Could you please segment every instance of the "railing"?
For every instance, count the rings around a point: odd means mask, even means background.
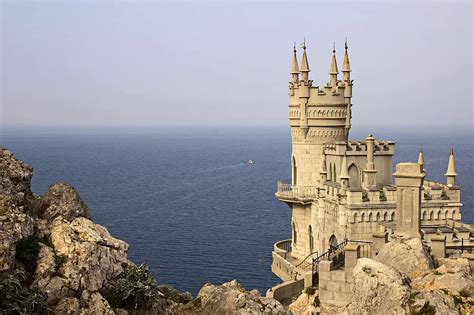
[[[368,247],[373,242],[367,241],[363,241],[351,240],[345,239],[344,241],[334,246],[331,246],[327,251],[322,254],[315,257],[313,256],[318,254],[318,252],[311,253],[304,258],[300,263],[295,266],[295,269],[309,270],[310,266],[314,274],[317,270],[317,265],[323,260],[332,260],[342,254],[345,246],[349,243],[355,243],[362,244],[363,247]],[[336,265],[343,263],[343,261],[335,261],[335,267],[339,267]],[[367,254],[369,253],[370,248],[366,248]],[[310,258],[312,258],[312,262],[306,261]]]
[[[313,198],[318,196],[318,187],[314,186],[304,186],[292,185],[289,180],[281,180],[277,182],[277,194],[285,197],[296,198]]]
[[[276,243],[275,244],[275,249],[277,249],[284,252],[290,252],[292,251],[292,247],[291,246],[292,240],[290,239],[286,240],[283,240]]]

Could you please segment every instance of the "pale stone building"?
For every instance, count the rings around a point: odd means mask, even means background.
[[[334,49],[331,58],[328,83],[317,87],[309,77],[310,69],[305,44],[302,51],[301,66],[298,62],[297,52],[294,47],[289,86],[289,110],[288,114],[292,143],[291,167],[292,171],[292,180],[278,182],[276,197],[287,204],[291,213],[292,238],[275,243],[271,270],[284,281],[295,281],[314,271],[314,262],[324,258],[329,249],[333,256],[349,242],[358,244],[361,256],[372,257],[380,246],[396,231],[423,238],[427,244],[443,235],[445,250],[470,244],[471,227],[460,222],[461,214],[460,188],[454,184],[456,176],[453,151],[449,156],[446,184],[425,180],[423,153],[420,149],[418,163],[399,163],[394,174],[392,162],[395,151],[395,142],[375,139],[371,134],[364,140],[348,140],[351,126],[352,94],[353,83],[347,46],[346,42],[342,70],[342,78],[338,78],[339,72]]]

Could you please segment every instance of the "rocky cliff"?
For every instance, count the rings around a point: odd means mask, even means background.
[[[52,184],[43,196],[38,196],[31,192],[32,168],[19,160],[7,149],[0,147],[0,314],[7,314],[125,314],[129,313],[178,314],[214,314],[219,313],[250,314],[284,314],[282,304],[274,300],[262,297],[255,291],[246,291],[235,281],[219,286],[208,284],[203,287],[194,301],[188,293],[181,293],[170,287],[158,285],[145,266],[138,266],[127,259],[128,244],[110,235],[106,228],[92,221],[87,207],[73,187],[65,183]]]

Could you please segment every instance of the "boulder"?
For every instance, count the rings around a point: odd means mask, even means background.
[[[413,288],[428,291],[437,291],[435,290],[446,292],[454,296],[463,296],[465,297],[474,296],[474,279],[470,269],[468,260],[463,258],[459,258],[455,259],[446,259],[438,260],[442,265],[424,276],[417,279],[412,285]]]
[[[392,237],[392,241],[383,245],[375,259],[376,260],[386,265],[391,267],[407,276],[411,279],[424,275],[434,268],[434,264],[432,259],[420,238],[410,238],[403,235]]]
[[[319,306],[318,291],[306,289],[293,303],[289,304],[288,310],[293,314],[315,314],[319,313]]]
[[[80,303],[79,299],[74,297],[69,297],[71,298],[64,298],[58,302],[56,306],[54,308],[54,313],[57,314],[80,315]]]
[[[75,218],[81,217],[90,218],[89,211],[86,205],[84,204],[79,195],[73,187],[66,183],[55,183],[49,187],[48,191],[45,194],[39,201],[36,211],[40,217],[51,221],[55,218],[60,216],[66,220],[71,221]]]
[[[407,303],[410,297],[410,292],[409,281],[405,276],[391,268],[379,262],[366,258],[360,258],[353,270],[353,278],[354,280],[350,302],[342,312],[350,314],[402,314],[405,312]]]
[[[0,271],[11,269],[15,263],[15,253],[16,243],[33,235],[34,229],[33,219],[29,216],[18,209],[14,203],[13,197],[10,195],[0,195]]]
[[[80,301],[81,299],[82,304],[87,305],[81,311],[81,315],[94,315],[98,314],[105,315],[111,315],[115,314],[115,313],[107,301],[105,300],[101,294],[97,292],[91,293],[85,289],[81,295]]]
[[[128,244],[111,236],[105,228],[85,218],[76,218],[71,223],[61,218],[55,218],[51,225],[51,240],[55,253],[63,262],[58,269],[59,274],[66,279],[68,288],[75,291],[88,290],[92,292],[99,290],[110,279],[120,274],[123,270],[123,264],[128,264],[127,256]]]
[[[265,297],[261,297],[257,290],[245,291],[235,279],[222,285],[205,284],[199,292],[195,300],[185,305],[176,305],[172,307],[171,311],[176,314],[200,314],[204,315],[209,314],[286,314],[285,310],[279,302],[273,299]]]
[[[451,315],[455,315],[459,314],[459,310],[455,303],[454,298],[448,295],[441,291],[420,291],[418,292],[414,292],[410,298],[409,308],[410,307],[411,314],[428,314]]]
[[[35,197],[31,191],[30,188],[33,171],[32,167],[17,159],[12,152],[5,148],[0,146],[0,195],[8,195],[12,196],[13,202],[19,207],[29,207],[30,203],[34,201]]]

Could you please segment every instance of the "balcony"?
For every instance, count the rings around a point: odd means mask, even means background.
[[[292,185],[289,180],[281,180],[277,182],[277,191],[275,194],[276,198],[284,202],[293,202],[305,204],[310,203],[314,200],[317,199],[319,191],[318,187],[314,186],[304,186]]]

